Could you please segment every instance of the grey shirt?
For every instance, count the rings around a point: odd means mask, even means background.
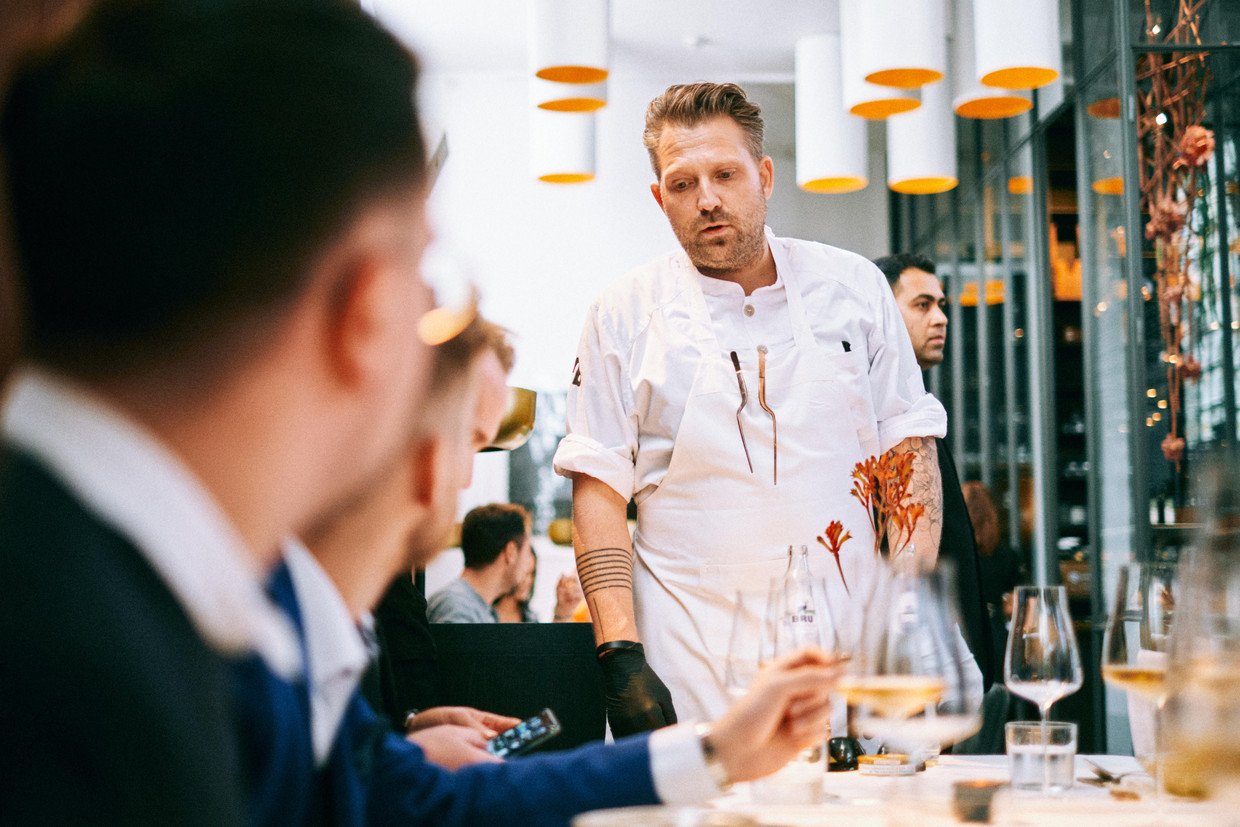
[[[498,619],[491,607],[464,579],[458,578],[433,594],[429,599],[427,612],[428,620],[433,623],[497,623]]]

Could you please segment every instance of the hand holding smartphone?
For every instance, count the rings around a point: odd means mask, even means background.
[[[507,758],[518,756],[541,744],[560,733],[561,726],[553,711],[546,707],[540,713],[501,733],[488,741],[487,751],[498,757]]]

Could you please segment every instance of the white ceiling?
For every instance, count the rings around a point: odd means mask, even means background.
[[[806,35],[838,31],[838,0],[611,0],[612,77],[681,76],[687,79],[727,79],[739,82],[791,82],[793,75],[793,56],[796,39]],[[363,4],[418,52],[432,71],[489,71],[525,73],[528,4],[519,0],[363,0]]]

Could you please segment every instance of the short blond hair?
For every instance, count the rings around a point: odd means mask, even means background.
[[[722,116],[731,118],[743,131],[748,148],[755,161],[760,161],[764,154],[764,127],[760,106],[748,100],[743,89],[735,84],[699,82],[672,86],[648,105],[643,138],[657,179],[661,176],[657,147],[664,127],[669,124],[692,127],[712,118]]]

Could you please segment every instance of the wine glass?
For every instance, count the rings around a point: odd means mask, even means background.
[[[858,709],[858,728],[911,754],[931,744],[939,746],[959,740],[975,731],[980,723],[978,712],[982,695],[980,673],[960,634],[949,562],[943,560],[932,572],[893,572],[877,595],[880,608],[866,618],[861,643],[849,674],[841,681],[840,690]]]
[[[1240,492],[1230,487],[1217,497],[1201,541],[1182,565],[1180,599],[1168,646],[1163,733],[1165,742],[1163,775],[1169,790],[1183,794],[1208,794],[1219,801],[1219,823],[1235,824],[1240,803],[1240,697],[1235,688],[1240,685],[1240,503],[1234,502]]]
[[[752,683],[759,669],[773,654],[773,630],[766,621],[768,592],[757,590],[738,590],[733,605],[733,615],[725,667],[725,689],[733,701],[744,695]]]
[[[1161,777],[1159,713],[1167,697],[1166,679],[1167,647],[1176,611],[1176,565],[1166,562],[1129,563],[1120,568],[1115,599],[1104,634],[1101,672],[1104,681],[1152,704],[1153,708],[1152,744],[1149,753],[1140,744],[1137,753],[1155,780],[1155,796],[1161,796]]]
[[[1048,722],[1050,709],[1054,702],[1080,689],[1083,683],[1083,668],[1067,605],[1067,595],[1064,586],[1019,586],[1015,592],[1013,616],[1005,653],[1004,668],[1005,684],[1010,691],[1038,705],[1043,726]]]

